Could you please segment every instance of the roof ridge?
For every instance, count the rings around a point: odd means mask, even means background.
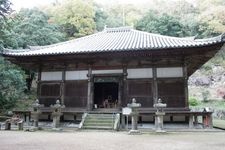
[[[102,33],[103,32],[98,32],[93,34],[92,34],[77,38],[72,39],[70,40],[57,43],[48,45],[40,46],[29,46],[30,50],[38,50],[47,48],[54,47],[61,45],[68,44],[69,43],[81,41],[81,40],[89,38],[93,36],[95,36]],[[34,49],[31,48],[34,47]]]
[[[145,31],[144,31],[133,29],[133,31],[138,32],[139,32],[149,35],[153,36],[158,37],[168,38],[181,40],[194,41],[196,37],[197,36],[183,37],[175,37],[167,35],[162,35],[157,33],[153,33]]]
[[[7,48],[3,48],[2,54],[3,52],[3,54],[11,52],[10,53],[11,53],[14,52],[12,53],[17,53],[30,51],[30,49],[13,49]]]
[[[128,32],[132,30],[134,28],[131,26],[127,26],[119,27],[111,28],[107,28],[106,25],[103,31],[104,32],[108,32],[106,33],[113,32]]]
[[[225,41],[225,33],[221,34],[217,36],[209,38],[197,39],[193,40],[197,42],[201,42],[214,41],[221,41],[221,42]]]

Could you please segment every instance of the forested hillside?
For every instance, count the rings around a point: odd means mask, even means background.
[[[17,49],[24,49],[30,46],[45,45],[56,43],[67,40],[77,38],[103,30],[105,26],[109,27],[128,26],[132,26],[139,30],[166,35],[180,37],[194,36],[196,38],[203,38],[217,36],[225,32],[225,0],[198,0],[189,2],[184,0],[169,1],[165,0],[157,0],[140,4],[132,4],[120,3],[116,0],[103,3],[92,0],[72,0],[56,1],[51,4],[37,8],[27,9],[22,9],[19,11],[12,11],[11,4],[8,0],[0,0],[0,51],[4,48]],[[220,52],[215,57],[196,72],[189,80],[190,86],[190,95],[202,99],[225,99],[225,50]],[[6,110],[14,107],[15,101],[36,97],[32,94],[31,81],[35,79],[35,73],[23,70],[16,66],[11,64],[0,57],[0,110]],[[197,88],[198,93],[194,92]]]

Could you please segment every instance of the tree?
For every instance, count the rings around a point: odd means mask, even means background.
[[[136,27],[138,29],[144,31],[161,34],[164,35],[181,37],[186,35],[187,34],[184,29],[184,26],[179,22],[178,18],[176,18],[170,15],[165,13],[161,14],[160,13],[156,11],[150,10],[144,17],[137,22]]]
[[[76,37],[80,37],[86,35],[92,34],[95,30],[96,26],[94,20],[95,14],[92,0],[66,0],[61,3],[54,4],[54,5],[48,8],[47,7],[47,11],[51,16],[51,20],[56,23],[62,26],[63,27],[63,31],[67,34],[67,37],[72,37],[72,38]]]
[[[200,24],[199,32],[201,33],[202,37],[206,37],[207,36],[209,37],[218,35],[224,32],[225,32],[225,5],[221,6],[212,6],[206,10],[201,13],[198,20]]]
[[[38,9],[22,9],[19,13],[8,16],[4,19],[0,20],[0,42],[3,43],[1,47],[17,49],[20,48],[26,48],[30,45],[46,45],[56,43],[65,40],[64,34],[60,32],[60,30],[58,26],[50,22],[49,21],[49,17]],[[0,77],[0,105],[2,105],[2,109],[7,109],[13,106],[14,103],[19,97],[24,90],[25,85],[27,85],[26,91],[30,91],[31,84],[34,77],[34,72],[28,71],[26,69],[25,73],[19,68],[12,65],[6,61],[0,56],[1,62],[0,60],[1,65],[0,72],[1,70]],[[25,74],[26,72],[26,81],[24,78]]]
[[[2,42],[2,47],[15,49],[22,48],[27,48],[29,44],[31,46],[40,45],[46,45],[60,42],[65,40],[65,35],[61,32],[59,27],[55,24],[49,22],[49,17],[38,9],[22,9],[19,13],[15,14],[12,15],[8,17],[3,21],[0,20],[0,45]]]
[[[7,27],[5,25],[6,15],[10,14],[12,10],[10,6],[11,6],[11,2],[7,0],[0,0],[0,53],[3,48],[3,36],[5,33],[5,29],[3,28]]]
[[[34,46],[35,45],[47,45],[60,42],[65,40],[65,37],[63,33],[61,33],[59,26],[50,22],[49,21],[49,17],[44,13],[36,8],[33,9],[23,9],[17,14],[12,18],[14,19],[9,21],[12,27],[11,30],[10,35],[7,37],[11,36],[11,37],[16,39],[17,44],[7,43],[7,41],[5,46],[14,48],[18,48],[22,47],[23,48],[27,48],[28,45]]]
[[[21,96],[25,89],[25,75],[23,71],[14,65],[13,65],[7,61],[5,61],[3,57],[0,57],[0,110],[4,110],[3,111],[11,108],[14,106],[16,101],[21,98]]]
[[[108,16],[105,10],[104,10],[103,6],[99,5],[95,3],[95,8],[94,6],[95,11],[95,15],[94,20],[96,24],[96,30],[98,31],[102,31],[107,23],[106,22],[106,21],[108,17]]]

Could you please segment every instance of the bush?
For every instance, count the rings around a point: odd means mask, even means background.
[[[14,65],[13,65],[9,62],[4,60],[4,58],[0,56],[0,110],[5,111],[10,109],[14,107],[17,100],[20,99],[26,87],[25,80],[25,74],[21,69]]]
[[[189,105],[192,106],[197,106],[198,104],[198,100],[197,99],[192,97],[192,98],[189,99]]]

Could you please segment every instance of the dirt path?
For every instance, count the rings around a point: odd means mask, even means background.
[[[197,132],[193,133],[187,132],[188,133],[183,132],[169,133],[162,135],[158,135],[154,133],[148,133],[140,135],[129,135],[125,132],[118,132],[96,131],[86,131],[64,132],[59,133],[55,132],[47,132],[43,131],[39,132],[0,131],[0,149],[3,150],[160,150],[164,149],[171,150],[223,150],[225,147],[225,132]]]

